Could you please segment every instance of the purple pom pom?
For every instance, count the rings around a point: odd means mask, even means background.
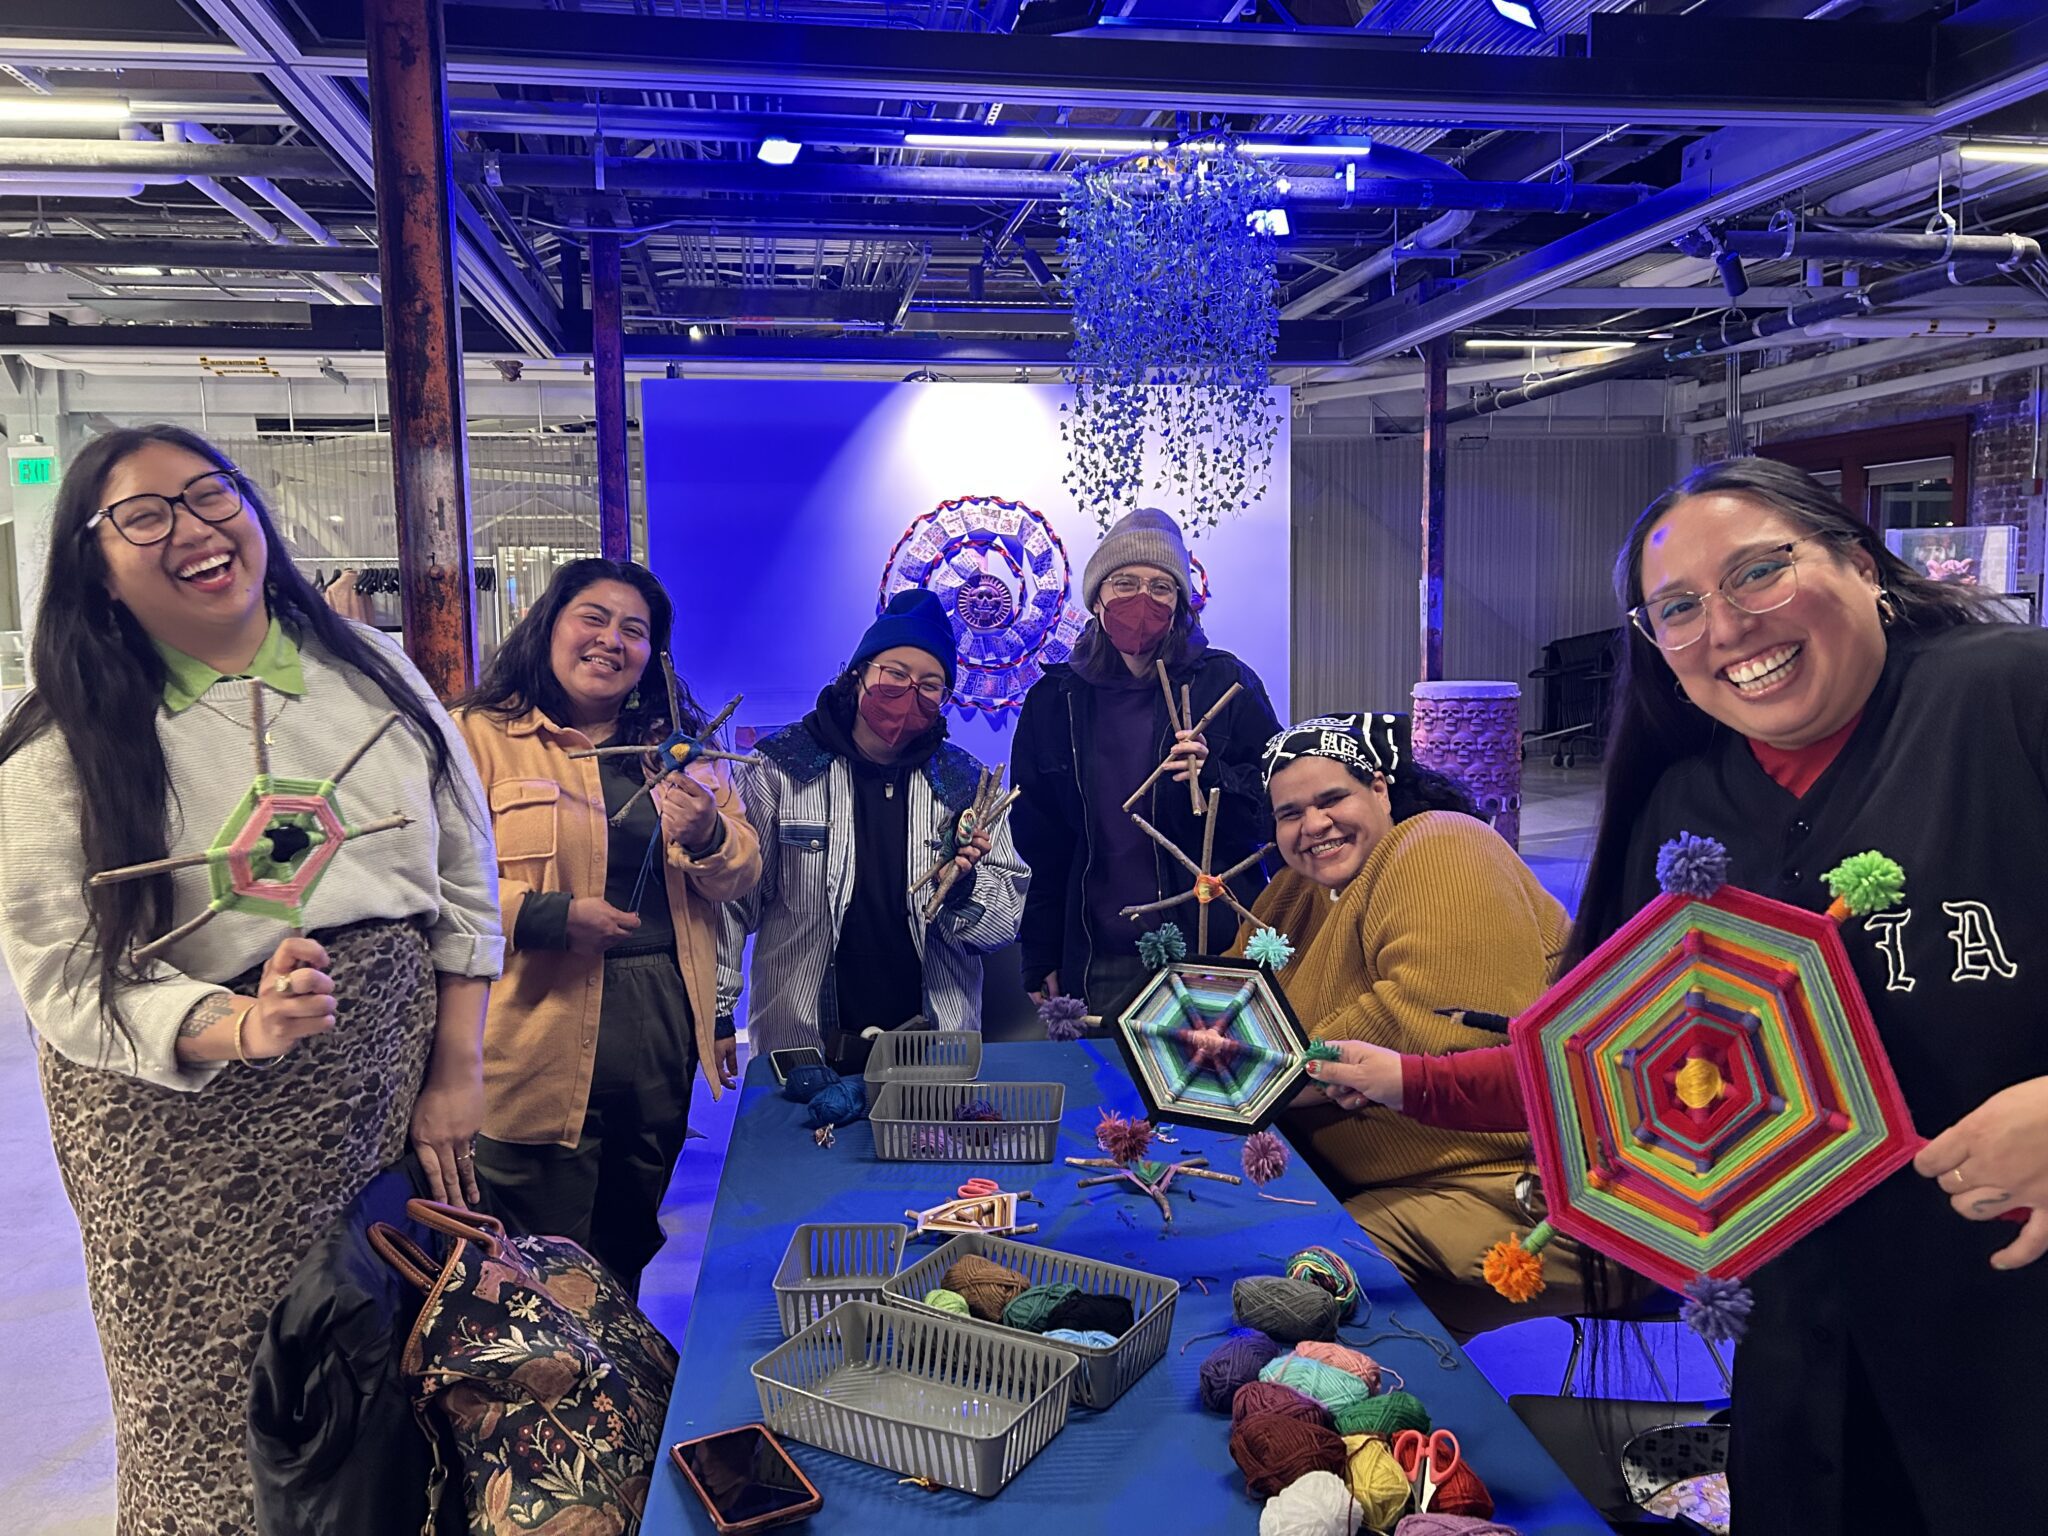
[[[1712,896],[1728,881],[1729,856],[1724,846],[1714,839],[1681,831],[1677,836],[1663,845],[1657,854],[1656,875],[1661,889],[1669,894],[1705,899]]]
[[[1271,1131],[1259,1131],[1246,1138],[1241,1152],[1245,1173],[1254,1183],[1262,1186],[1280,1177],[1288,1165],[1289,1153],[1287,1146],[1277,1134]]]
[[[979,1097],[966,1101],[955,1108],[952,1117],[955,1122],[1000,1122],[1004,1118],[991,1100]]]
[[[1039,1006],[1038,1015],[1050,1041],[1065,1043],[1080,1039],[1086,1032],[1086,1005],[1084,999],[1068,996],[1049,997]]]
[[[1681,1308],[1681,1319],[1705,1339],[1717,1342],[1736,1342],[1746,1333],[1748,1316],[1754,1304],[1751,1294],[1739,1281],[1703,1276],[1686,1287],[1687,1300]]]

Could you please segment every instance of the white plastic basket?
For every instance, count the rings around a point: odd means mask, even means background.
[[[1043,1163],[1053,1161],[1064,1104],[1064,1084],[1039,1082],[984,1082],[918,1083],[890,1082],[883,1085],[870,1112],[876,1156],[882,1160],[942,1162]],[[954,1112],[975,1100],[986,1100],[1002,1118],[996,1121],[958,1121]]]
[[[884,1303],[933,1317],[952,1316],[924,1305],[923,1297],[942,1286],[944,1274],[961,1258],[975,1254],[1024,1275],[1032,1285],[1071,1284],[1090,1294],[1122,1296],[1131,1302],[1134,1312],[1133,1326],[1110,1347],[1087,1346],[1064,1340],[1042,1340],[1039,1334],[977,1319],[957,1319],[966,1325],[989,1329],[1005,1337],[1037,1340],[1074,1353],[1081,1362],[1074,1379],[1075,1398],[1089,1408],[1107,1408],[1165,1355],[1180,1287],[1170,1279],[996,1236],[964,1234],[952,1239],[882,1284]]]
[[[1063,1349],[873,1302],[854,1301],[837,1308],[757,1362],[752,1369],[765,1421],[776,1434],[910,1477],[922,1477],[982,1497],[993,1497],[1059,1432],[1067,1418],[1076,1356]]]
[[[873,1043],[864,1074],[867,1101],[871,1107],[877,1100],[881,1087],[887,1082],[968,1082],[977,1077],[981,1069],[983,1040],[978,1030],[894,1030],[880,1035]]]
[[[783,1334],[788,1338],[844,1303],[856,1300],[880,1301],[882,1283],[898,1271],[909,1230],[899,1223],[811,1223],[797,1226],[773,1283]]]

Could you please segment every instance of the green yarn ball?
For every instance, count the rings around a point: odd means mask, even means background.
[[[1077,1292],[1077,1287],[1071,1284],[1047,1284],[1030,1287],[1007,1305],[1002,1313],[1002,1322],[1007,1326],[1035,1333],[1044,1333],[1053,1312],[1066,1300]]]
[[[934,1289],[924,1294],[923,1304],[949,1314],[962,1317],[969,1317],[971,1313],[967,1300],[958,1293],[947,1289]]]
[[[1396,1390],[1377,1396],[1367,1397],[1333,1413],[1340,1435],[1392,1435],[1404,1430],[1413,1430],[1427,1434],[1431,1428],[1430,1416],[1420,1400],[1406,1391]]]
[[[1834,898],[1843,902],[1854,916],[1863,916],[1892,907],[1903,899],[1906,877],[1903,868],[1894,860],[1875,850],[1850,856],[1824,875],[1824,881]]]
[[[1336,1419],[1368,1402],[1372,1395],[1363,1379],[1334,1367],[1296,1354],[1288,1354],[1270,1362],[1260,1370],[1260,1381],[1287,1387],[1316,1401]]]

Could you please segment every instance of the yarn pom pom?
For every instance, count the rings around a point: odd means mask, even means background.
[[[1254,1133],[1245,1139],[1242,1150],[1242,1159],[1245,1175],[1258,1185],[1265,1185],[1281,1177],[1289,1164],[1290,1154],[1285,1142],[1277,1134],[1269,1130]]]
[[[1138,953],[1142,963],[1149,969],[1156,970],[1185,957],[1187,952],[1186,940],[1178,925],[1169,922],[1156,929],[1141,935],[1137,942]]]
[[[1729,856],[1725,847],[1714,839],[1682,831],[1659,849],[1656,862],[1656,876],[1661,889],[1668,894],[1707,899],[1728,882]]]
[[[1246,946],[1246,957],[1255,963],[1276,971],[1284,969],[1293,959],[1294,948],[1286,935],[1270,927],[1262,927],[1253,934]]]
[[[990,1100],[978,1097],[964,1102],[953,1111],[952,1119],[956,1122],[1000,1122],[1004,1118]]]
[[[1520,1304],[1531,1300],[1546,1288],[1540,1252],[1524,1247],[1519,1237],[1512,1234],[1491,1247],[1483,1257],[1482,1276],[1496,1292],[1512,1302]]]
[[[1310,1043],[1304,1058],[1309,1061],[1326,1062],[1337,1062],[1342,1060],[1342,1053],[1335,1043],[1323,1039]]]
[[[1133,1120],[1103,1109],[1096,1131],[1097,1146],[1118,1165],[1125,1168],[1142,1158],[1150,1146],[1155,1133],[1149,1121],[1142,1119]]]
[[[1365,1515],[1343,1480],[1332,1472],[1311,1471],[1281,1490],[1261,1511],[1259,1536],[1358,1536]]]
[[[1084,999],[1067,996],[1051,996],[1038,1006],[1038,1016],[1050,1041],[1066,1043],[1080,1039],[1086,1032],[1086,1005]]]
[[[1750,1292],[1736,1280],[1702,1276],[1686,1287],[1687,1300],[1681,1308],[1681,1319],[1705,1339],[1716,1342],[1736,1342],[1744,1335],[1754,1302]]]
[[[1876,850],[1849,856],[1824,875],[1823,879],[1834,899],[1828,913],[1838,921],[1850,916],[1865,916],[1897,905],[1903,898],[1906,879],[1904,869],[1895,861]]]

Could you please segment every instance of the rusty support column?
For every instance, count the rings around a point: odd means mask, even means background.
[[[365,0],[370,102],[404,634],[406,649],[430,685],[445,700],[467,689],[475,680],[476,645],[467,489],[467,463],[445,80],[445,48],[440,0]]]
[[[1424,346],[1425,385],[1424,456],[1421,532],[1420,627],[1420,681],[1428,682],[1444,678],[1443,637],[1444,559],[1448,430],[1446,419],[1449,338],[1440,336]]]
[[[631,526],[627,442],[627,392],[624,363],[620,247],[616,234],[596,233],[590,237],[591,307],[599,497],[600,553],[608,559],[631,559]]]

